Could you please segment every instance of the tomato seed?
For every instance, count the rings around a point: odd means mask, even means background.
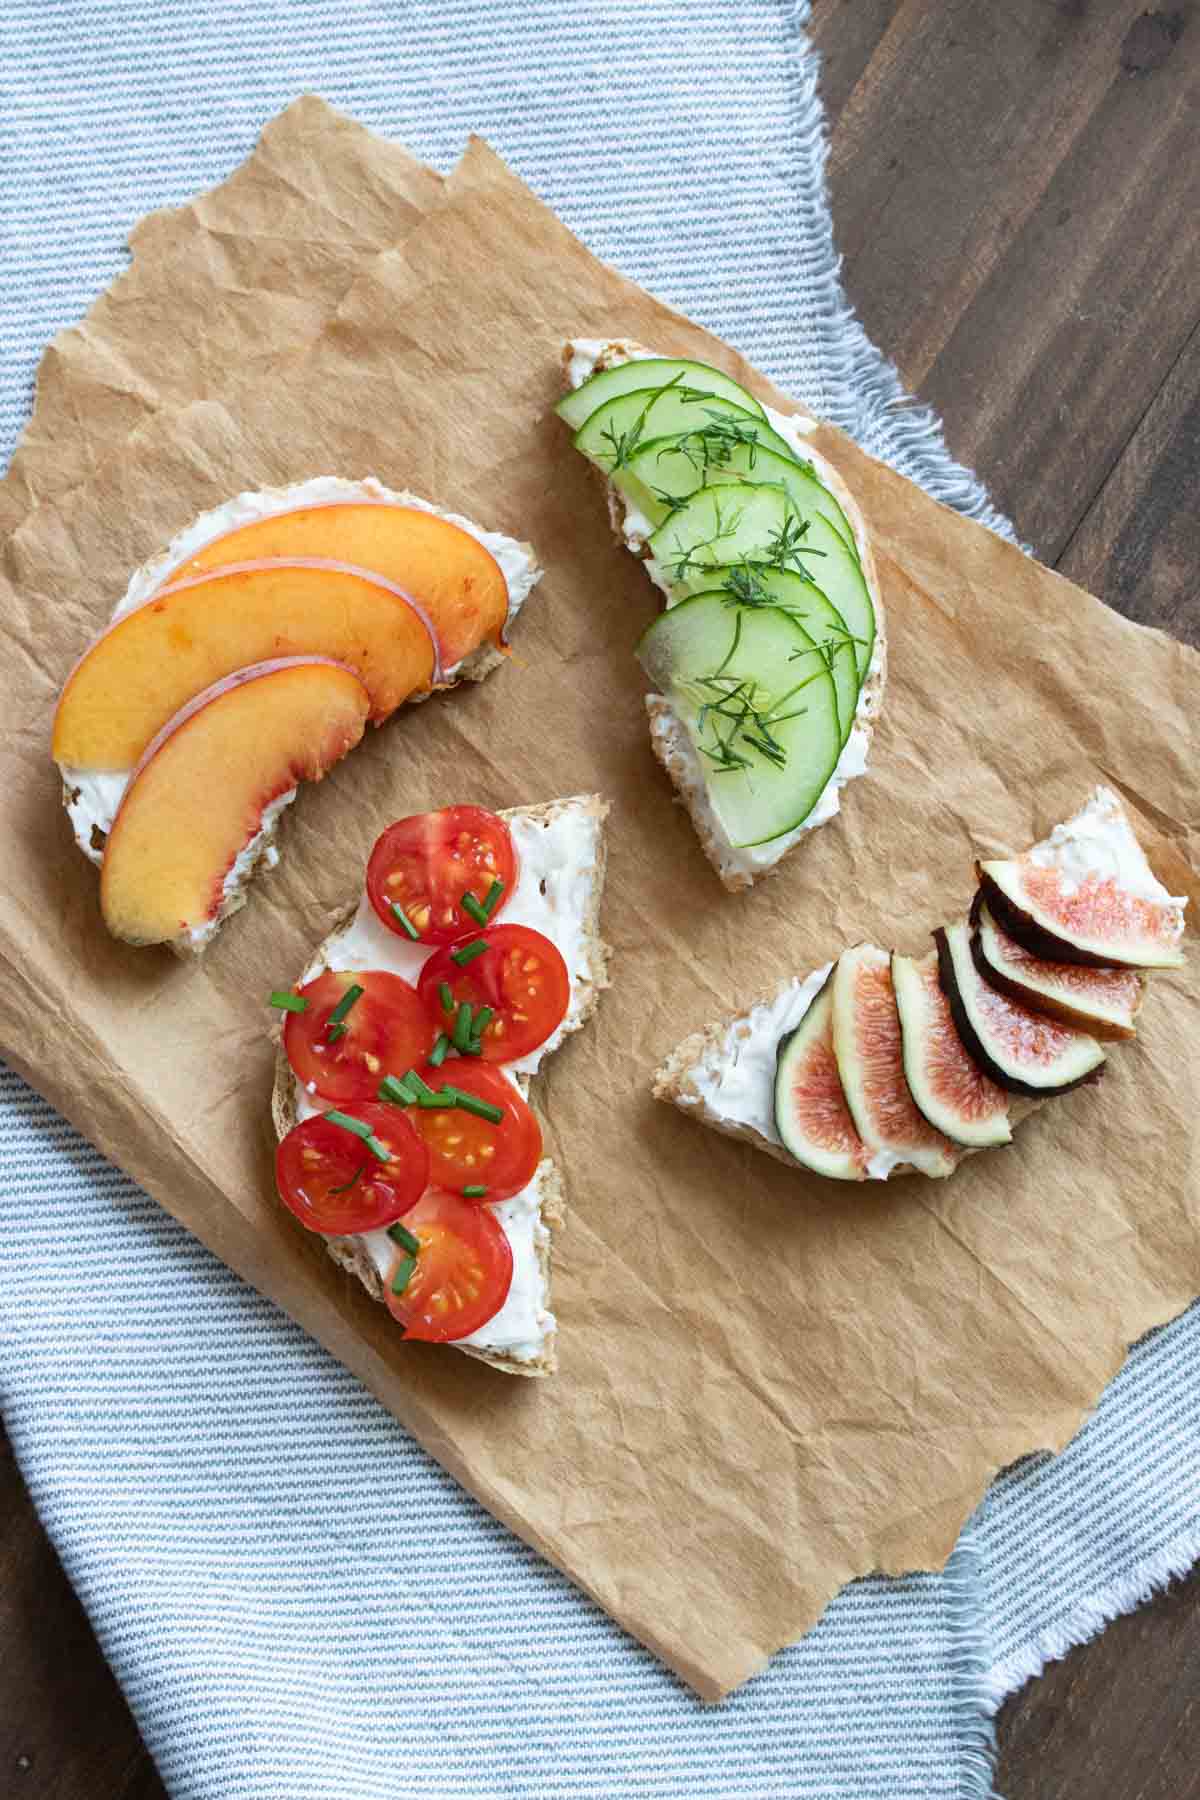
[[[365,1051],[363,1055],[363,1060],[369,1071],[373,1074],[377,1074],[381,1067],[380,1059],[371,1053]]]

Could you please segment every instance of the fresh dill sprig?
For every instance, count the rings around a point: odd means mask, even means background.
[[[766,553],[761,565],[784,572],[790,569],[811,581],[813,577],[803,561],[803,556],[824,556],[824,552],[805,542],[812,522],[790,508],[778,530],[768,537],[765,547]]]
[[[720,773],[753,767],[749,750],[779,769],[787,766],[787,748],[776,735],[776,728],[808,710],[803,706],[789,708],[789,703],[813,681],[825,677],[825,664],[776,697],[765,695],[754,677],[741,677],[729,669],[741,641],[742,619],[739,612],[727,653],[715,670],[689,683],[695,699],[702,697],[697,713],[698,748]],[[823,647],[814,645],[811,652],[817,652]]]
[[[691,498],[691,494],[671,494],[656,488],[650,488],[650,492],[664,509],[668,518],[685,506]]]
[[[727,517],[718,498],[714,501],[715,530],[707,540],[692,545],[680,555],[672,566],[672,579],[676,582],[683,582],[694,569],[709,567],[720,560],[704,553],[710,552],[720,543],[736,535],[740,528],[745,509],[744,506],[736,508],[731,517]]]
[[[722,587],[727,597],[723,603],[727,606],[735,606],[748,608],[773,607],[790,612],[794,610],[791,606],[778,600],[770,593],[762,579],[762,569],[749,562],[745,561],[730,568]]]
[[[731,463],[736,448],[748,449],[747,465],[751,471],[755,468],[759,446],[759,433],[753,425],[745,425],[710,408],[704,408],[711,422],[681,435],[658,451],[658,459],[675,451],[684,456],[694,470],[706,475],[710,468],[725,468]]]
[[[610,426],[601,433],[602,440],[612,446],[607,465],[611,473],[628,465],[639,447],[647,416],[648,409],[644,409],[626,432],[615,433]]]
[[[763,577],[772,570],[764,562],[744,561],[729,569],[722,585],[723,603],[726,607],[750,610],[765,607],[777,609],[798,621],[808,621],[811,616],[808,609],[775,594]],[[866,646],[866,640],[854,634],[844,625],[825,620],[828,636],[810,646],[790,652],[787,660],[793,662],[818,653],[832,674],[838,652],[848,649],[853,659],[856,646]],[[813,585],[807,576],[801,576],[809,586]]]
[[[612,447],[608,465],[610,472],[627,466],[641,445],[650,413],[662,395],[679,385],[683,379],[683,371],[671,380],[661,385],[651,393],[640,413],[627,431],[618,433],[608,426],[601,432],[601,441],[606,442]]]

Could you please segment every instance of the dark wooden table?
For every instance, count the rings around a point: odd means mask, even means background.
[[[1152,13],[1121,0],[815,0],[813,30],[824,57],[823,87],[832,127],[830,178],[847,288],[869,332],[896,360],[908,386],[942,414],[952,450],[987,480],[996,499],[1042,558],[1129,615],[1200,643],[1195,571],[1200,567],[1200,3]],[[1200,1573],[1057,1664],[1004,1707],[998,1787],[1011,1800],[1200,1800]],[[157,1800],[164,1791],[6,1451],[0,1469],[0,1791],[37,1800]]]

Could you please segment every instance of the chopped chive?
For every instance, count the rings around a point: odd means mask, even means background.
[[[361,984],[352,983],[330,1015],[328,1024],[339,1024],[346,1016],[365,990]]]
[[[447,1089],[442,1089],[430,1094],[429,1097],[421,1096],[418,1101],[418,1106],[425,1110],[445,1110],[453,1107],[456,1103],[449,1095]]]
[[[465,1052],[471,1037],[473,1009],[469,1003],[463,1001],[458,1007],[452,1034],[454,1047],[461,1052]]]
[[[481,1198],[487,1195],[488,1190],[486,1185],[476,1184],[464,1186],[461,1191],[463,1196],[469,1198]]]
[[[351,1009],[364,992],[362,985],[353,982],[329,1016],[326,1027],[326,1036],[330,1042],[335,1042],[348,1030],[344,1022]]]
[[[302,1013],[307,1010],[308,1002],[306,998],[293,992],[287,991],[272,991],[269,997],[269,1005],[280,1010],[292,1013]]]
[[[464,1110],[495,1123],[501,1123],[504,1117],[503,1110],[475,1095],[453,1087],[448,1086],[442,1091],[452,1098],[454,1103]]]
[[[487,940],[483,938],[478,938],[450,952],[451,959],[461,967],[465,966],[482,954],[489,948]]]
[[[504,891],[504,883],[502,879],[495,877],[483,902],[483,908],[487,919],[490,919],[496,908]]]
[[[452,991],[448,983],[441,981],[438,988],[439,998],[443,1011],[449,1014],[453,1014],[455,1007]]]
[[[400,1222],[396,1222],[387,1228],[387,1234],[391,1240],[414,1256],[418,1253],[420,1246],[419,1239]]]
[[[451,1047],[451,1040],[443,1031],[438,1037],[429,1055],[429,1064],[434,1067],[440,1067],[444,1061]]]
[[[391,1152],[383,1142],[372,1133],[365,1140],[367,1149],[381,1162],[386,1163],[391,1160]]]
[[[434,1090],[425,1083],[415,1070],[410,1068],[402,1079],[414,1091],[418,1100],[432,1097]]]
[[[472,1026],[471,1033],[465,1048],[467,1054],[478,1056],[482,1054],[483,1040],[483,1034],[489,1021],[494,1015],[494,1009],[487,1007],[481,1007],[476,1013]]]
[[[365,1141],[372,1136],[372,1128],[365,1122],[337,1110],[329,1110],[321,1116],[328,1122],[337,1125]]]
[[[399,1296],[404,1293],[411,1280],[417,1266],[416,1257],[410,1254],[400,1258],[393,1273],[390,1284],[392,1295]]]
[[[489,915],[485,906],[478,901],[472,892],[469,890],[463,894],[460,903],[462,910],[480,926],[487,926]]]
[[[420,941],[421,934],[398,902],[391,902],[391,909],[394,916],[408,936],[414,941]]]
[[[352,1189],[365,1173],[367,1165],[362,1163],[348,1182],[336,1188],[329,1190],[329,1197],[341,1195]]]
[[[401,1079],[389,1074],[379,1085],[377,1092],[378,1098],[400,1105],[408,1106],[414,1104],[416,1099],[416,1091],[407,1083],[407,1078]]]

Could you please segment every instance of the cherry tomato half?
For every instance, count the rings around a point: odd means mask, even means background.
[[[374,1143],[390,1153],[384,1162],[368,1142],[347,1128],[319,1115],[297,1123],[278,1145],[276,1156],[276,1182],[282,1202],[311,1230],[328,1235],[354,1234],[383,1227],[406,1215],[420,1199],[429,1182],[430,1156],[426,1145],[402,1110],[381,1103],[356,1105],[348,1115],[370,1128]]]
[[[435,1188],[428,1191],[405,1219],[405,1227],[420,1240],[414,1268],[402,1294],[396,1295],[392,1288],[399,1272],[407,1266],[405,1253],[400,1251],[385,1283],[386,1304],[409,1338],[431,1342],[448,1342],[467,1337],[489,1321],[502,1308],[511,1286],[513,1271],[511,1247],[501,1226],[490,1209]]]
[[[315,1082],[317,1096],[336,1102],[374,1100],[382,1076],[403,1071],[426,1058],[437,1035],[417,990],[398,976],[386,971],[325,971],[298,991],[308,1004],[303,1012],[289,1012],[284,1025],[283,1044],[292,1070],[301,1083]],[[354,985],[363,990],[338,1022],[331,1019]]]
[[[441,984],[448,985],[455,1006],[465,1001],[476,1010],[486,1006],[492,1013],[481,1035],[481,1055],[486,1061],[505,1062],[522,1056],[547,1040],[566,1014],[570,996],[570,977],[559,950],[547,937],[533,929],[517,925],[504,925],[475,933],[435,953],[421,969],[417,991],[440,1029],[450,1030],[453,1018],[444,1009]],[[452,953],[482,939],[488,948],[462,965],[455,961]]]
[[[461,805],[403,818],[383,831],[371,852],[366,875],[367,892],[375,913],[388,928],[406,938],[411,937],[393,909],[398,903],[424,943],[446,944],[478,924],[460,904],[467,892],[483,907],[495,880],[504,884],[488,915],[493,918],[511,897],[517,873],[516,853],[507,824],[495,814],[478,807]]]
[[[407,1114],[430,1152],[430,1181],[434,1186],[456,1191],[472,1186],[486,1186],[486,1201],[502,1199],[519,1192],[532,1179],[542,1155],[542,1135],[538,1121],[521,1094],[504,1074],[473,1057],[461,1057],[417,1071],[425,1083],[435,1089],[450,1084],[502,1110],[503,1118],[497,1123],[461,1108],[414,1108]]]

